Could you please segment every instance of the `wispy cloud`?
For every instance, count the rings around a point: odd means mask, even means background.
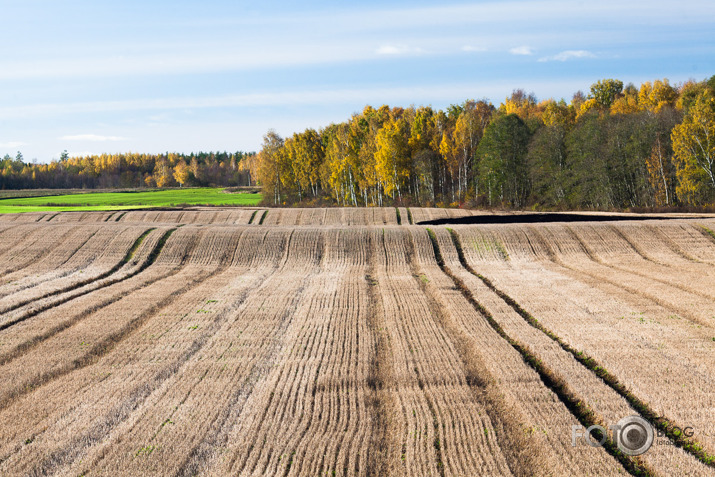
[[[418,54],[423,53],[423,50],[419,48],[406,46],[388,45],[383,45],[376,49],[376,53],[379,55],[403,55]]]
[[[555,55],[543,57],[538,60],[539,62],[556,61],[564,62],[571,59],[590,58],[596,58],[596,55],[589,51],[585,50],[567,50],[559,53]]]
[[[10,149],[19,147],[27,145],[28,144],[23,142],[17,141],[9,141],[11,142],[0,143],[0,148],[10,148]]]
[[[465,52],[484,52],[488,50],[487,48],[482,46],[465,45],[461,47],[461,50]]]
[[[91,134],[79,134],[77,135],[69,135],[63,136],[59,138],[60,140],[71,141],[81,141],[96,142],[119,141],[123,141],[127,138],[116,136],[107,136]]]
[[[67,153],[69,157],[83,157],[97,155],[95,152],[89,151],[68,151]],[[57,158],[61,157],[61,153],[56,153],[53,157]]]
[[[523,55],[525,56],[532,55],[534,51],[532,47],[528,46],[519,46],[510,49],[509,52],[514,55]]]
[[[715,10],[715,1],[691,0],[675,16],[665,0],[655,0],[645,10],[640,2],[605,0],[594,2],[508,0],[492,2],[462,2],[451,5],[401,8],[356,6],[331,9],[304,7],[299,13],[290,8],[281,13],[256,8],[256,14],[244,15],[239,7],[231,9],[228,15],[216,15],[217,9],[206,9],[206,14],[184,18],[141,17],[141,25],[156,23],[155,27],[137,35],[133,28],[125,28],[126,34],[92,36],[88,33],[62,36],[37,32],[43,41],[17,45],[25,50],[0,46],[3,59],[0,80],[51,79],[167,75],[239,71],[368,60],[374,59],[376,53],[390,56],[417,52],[398,46],[402,42],[409,42],[435,53],[434,43],[451,35],[463,36],[443,52],[448,55],[469,42],[486,46],[491,50],[510,50],[513,55],[528,55],[546,50],[555,51],[576,36],[584,48],[623,48],[636,38],[648,37],[658,30],[668,35],[673,25],[686,25],[696,35],[710,27]],[[97,32],[108,19],[103,17],[89,19],[69,16],[70,30],[81,31],[83,23],[94,24]],[[379,45],[366,43],[364,38],[379,38]],[[155,14],[166,15],[164,9],[150,9]],[[97,8],[95,14],[105,9]]]

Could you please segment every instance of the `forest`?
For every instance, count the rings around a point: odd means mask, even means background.
[[[0,189],[32,189],[41,188],[54,189],[159,188],[185,186],[255,186],[255,181],[252,177],[250,169],[255,153],[202,152],[187,154],[170,153],[160,154],[141,154],[137,153],[107,154],[77,157],[70,157],[65,151],[59,159],[46,164],[26,163],[20,151],[14,159],[8,155],[0,160]]]
[[[667,79],[644,83],[639,87],[609,78],[593,83],[588,95],[578,91],[570,101],[549,99],[542,101],[522,90],[516,90],[497,108],[486,100],[471,100],[436,111],[430,107],[368,107],[344,122],[318,130],[308,129],[285,139],[269,130],[255,161],[255,173],[267,203],[282,204],[332,201],[338,205],[381,206],[385,204],[567,209],[621,209],[643,207],[702,206],[715,201],[715,76],[703,81],[671,85]]]
[[[367,106],[344,122],[298,132],[284,139],[271,129],[265,136],[259,153],[228,152],[147,154],[133,153],[69,157],[67,153],[47,164],[26,163],[21,153],[0,159],[0,189],[61,188],[126,188],[194,186],[261,186],[265,205],[334,205],[365,206],[400,205],[612,210],[645,207],[703,206],[715,204],[715,75],[708,79],[673,85],[665,78],[637,86],[614,79],[599,80],[590,87],[589,94],[575,92],[570,101],[549,99],[541,101],[523,90],[516,90],[497,107],[487,100],[468,100],[437,111],[429,106],[411,107]]]

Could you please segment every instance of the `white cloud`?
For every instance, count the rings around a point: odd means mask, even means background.
[[[571,59],[586,58],[595,58],[596,55],[586,50],[566,50],[552,56],[541,57],[538,61],[542,62],[553,61],[559,61],[564,62]]]
[[[59,138],[60,140],[71,141],[86,141],[95,142],[118,141],[123,141],[127,139],[122,137],[116,136],[106,136],[90,134],[80,134],[78,135],[71,135],[63,136]]]
[[[423,53],[423,50],[419,48],[404,46],[384,45],[379,47],[375,52],[379,55],[397,55],[418,54]]]
[[[397,47],[393,46],[386,45],[379,47],[376,51],[376,53],[380,55],[396,55],[401,53],[401,49]]]
[[[26,145],[28,144],[23,142],[17,141],[9,141],[11,142],[0,143],[0,148],[7,148],[11,149]]]
[[[533,53],[533,48],[529,46],[518,46],[520,47],[515,47],[510,49],[509,52],[514,55],[532,55]]]
[[[463,46],[462,46],[461,50],[465,52],[483,52],[488,51],[486,47],[479,46],[465,45]]]
[[[90,151],[68,151],[67,153],[69,157],[82,157],[98,155],[94,152]],[[61,153],[59,153],[53,156],[57,158],[61,157]]]

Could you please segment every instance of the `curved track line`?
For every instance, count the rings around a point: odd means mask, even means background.
[[[73,443],[57,451],[40,464],[40,469],[48,469],[54,467],[57,461],[61,462],[75,459],[83,450],[106,437],[108,427],[114,429],[122,422],[128,419],[133,412],[140,408],[141,404],[167,380],[181,371],[182,367],[206,345],[210,339],[220,328],[221,323],[217,323],[192,342],[190,347],[168,366],[163,369],[148,382],[139,383],[132,392],[129,399],[123,401],[105,414],[106,418],[95,424],[89,431],[73,440]],[[142,321],[138,326],[134,326],[122,339],[126,339],[129,335],[152,317],[157,315],[164,307],[170,304],[175,298],[216,275],[226,271],[228,267],[224,266],[204,273],[202,276],[194,279],[187,285],[160,302],[161,308],[154,310],[150,316],[137,318]],[[88,364],[92,364],[107,353],[104,353]],[[131,406],[126,406],[127,402],[131,402]]]
[[[34,263],[38,260],[52,252],[62,244],[62,240],[56,240],[49,246],[45,246],[39,251],[35,251],[32,257],[18,264],[10,266],[4,270],[0,271],[0,275],[3,276],[23,270]],[[37,228],[37,233],[38,237],[34,240],[28,243],[23,241],[14,245],[8,249],[2,254],[0,256],[2,258],[7,255],[12,255],[17,249],[22,250],[27,250],[28,246],[33,245],[40,241],[47,234],[43,234],[43,229]],[[72,232],[68,230],[59,238],[63,238]]]
[[[136,270],[123,277],[111,279],[95,288],[78,292],[72,295],[64,297],[35,309],[6,322],[0,324],[0,332],[12,326],[35,316],[42,312],[70,301],[87,294],[126,280],[135,276],[145,270],[155,262],[169,237],[177,228],[173,228],[164,233],[152,250],[142,265]],[[126,262],[122,261],[105,275],[110,276],[122,267]],[[137,248],[152,229],[149,229],[146,233],[135,242]],[[133,246],[126,256],[127,262],[132,258],[136,250]],[[92,279],[87,284],[71,287],[70,292],[97,281],[98,280]],[[53,296],[60,293],[53,293],[49,296]]]
[[[533,370],[537,372],[544,385],[552,391],[578,421],[586,428],[599,423],[600,421],[590,408],[579,399],[560,376],[547,366],[524,344],[510,337],[487,309],[476,300],[471,292],[461,279],[454,275],[444,261],[436,237],[431,229],[426,229],[432,243],[437,263],[444,273],[451,279],[462,294],[472,305],[488,322],[498,335],[510,344],[514,349],[520,353],[523,359]],[[616,444],[610,437],[606,436],[606,440],[603,445],[604,449],[621,464],[626,471],[632,475],[639,476],[648,476],[655,475],[653,471],[637,460],[621,453]]]
[[[41,279],[7,293],[0,292],[0,298],[8,297],[16,293],[34,288],[49,281],[60,279],[72,274],[79,270],[82,267],[75,267],[64,272],[56,276]],[[53,268],[57,269],[68,263],[100,230],[95,230],[90,236],[73,250],[70,256],[61,263]],[[43,296],[35,299],[41,299],[45,297]],[[1,314],[7,311],[0,311]],[[29,303],[28,300],[25,304]]]
[[[523,439],[524,433],[522,428],[504,417],[515,414],[515,409],[508,409],[500,397],[501,392],[494,384],[497,380],[469,345],[471,338],[459,324],[453,322],[439,302],[435,289],[421,279],[420,268],[414,257],[414,236],[409,232],[408,260],[414,280],[425,297],[436,323],[442,327],[455,349],[464,371],[466,384],[476,400],[484,408],[493,428],[501,428],[505,433],[495,432],[498,448],[508,466],[510,472],[515,475],[527,475],[530,469],[546,467],[546,463],[538,458],[539,454],[537,449],[529,448],[530,442]],[[511,446],[518,446],[523,452],[519,460],[503,452]],[[437,420],[435,416],[435,432],[437,435]]]
[[[543,333],[555,342],[563,349],[569,353],[581,364],[588,369],[627,401],[638,413],[655,427],[665,432],[667,436],[675,446],[681,447],[705,465],[715,468],[715,458],[702,450],[702,445],[695,440],[686,438],[681,433],[677,434],[674,429],[678,429],[677,425],[672,420],[657,413],[648,406],[648,404],[629,391],[616,377],[583,351],[578,351],[553,332],[543,325],[523,308],[513,299],[504,292],[496,287],[489,279],[477,273],[466,261],[457,231],[449,230],[462,267],[470,273],[478,278],[490,289],[495,293],[530,325]]]
[[[78,323],[85,318],[113,304],[137,291],[145,288],[155,283],[171,277],[183,270],[190,254],[197,247],[197,240],[194,240],[187,249],[183,255],[179,264],[162,275],[155,277],[143,282],[129,290],[115,294],[115,295],[99,303],[95,303],[90,307],[66,320],[42,334],[34,336],[28,340],[18,344],[12,349],[7,352],[0,354],[0,366],[8,363],[20,357],[50,338],[59,333],[68,329]],[[115,284],[124,280],[118,280]]]

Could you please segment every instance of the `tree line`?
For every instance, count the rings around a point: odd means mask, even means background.
[[[257,168],[252,163],[255,159],[255,153],[202,152],[187,154],[170,153],[162,154],[141,154],[137,153],[92,155],[88,156],[71,157],[64,151],[59,159],[46,164],[27,164],[19,151],[14,159],[7,154],[0,162],[0,189],[62,188],[123,188],[197,186],[252,186],[257,185],[251,171]]]
[[[602,209],[712,204],[715,200],[715,77],[672,86],[666,78],[637,86],[608,78],[592,84],[588,95],[578,91],[567,104],[564,99],[539,101],[535,96],[518,89],[497,108],[486,100],[471,100],[436,111],[430,107],[367,107],[344,122],[316,130],[310,128],[284,139],[272,130],[265,135],[262,147],[252,164],[266,201],[275,204],[335,202],[339,205],[380,206],[388,204],[449,205]]]

